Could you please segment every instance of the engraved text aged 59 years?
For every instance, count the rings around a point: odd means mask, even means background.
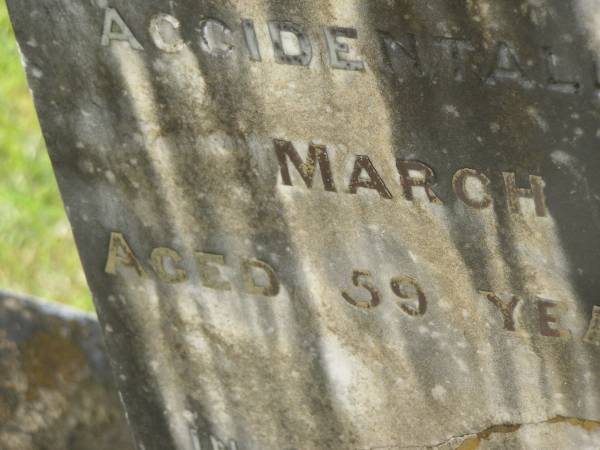
[[[165,284],[189,283],[193,269],[203,289],[223,292],[239,290],[251,297],[277,299],[284,288],[275,268],[269,263],[249,256],[241,258],[196,250],[188,255],[167,247],[156,247],[143,259],[138,256],[123,233],[114,231],[109,236],[105,272],[112,276],[133,275],[143,279],[153,275]],[[363,190],[372,192],[382,203],[393,199],[392,194],[370,158],[365,155],[356,155],[346,186],[337,186],[327,146],[309,144],[306,158],[302,158],[291,142],[275,138],[272,144],[280,172],[281,188],[288,189],[292,186],[292,174],[311,190],[318,171],[325,192],[334,195],[339,192],[356,195]],[[348,285],[339,289],[339,299],[357,311],[375,311],[384,301],[392,301],[397,305],[399,314],[417,321],[435,306],[435,299],[430,298],[427,287],[411,276],[400,273],[390,273],[387,289],[377,284],[374,273],[368,268],[358,268],[348,275]],[[478,295],[488,306],[490,314],[494,314],[501,330],[507,333],[533,333],[550,338],[572,339],[573,332],[561,326],[560,315],[568,312],[569,304],[565,299],[557,300],[536,296],[527,300],[519,296],[481,290]],[[529,220],[546,220],[548,214],[544,194],[544,182],[540,176],[529,175],[530,187],[517,186],[514,173],[505,172],[500,174],[504,186],[506,207],[509,212]],[[396,166],[400,189],[403,194],[401,201],[430,203],[434,207],[445,207],[434,189],[434,170],[423,162],[396,160]],[[483,210],[491,207],[495,200],[489,192],[490,179],[481,171],[464,167],[453,174],[453,189],[458,200],[472,210]],[[600,322],[595,310],[588,329],[582,336],[585,343],[600,345]],[[536,330],[524,330],[517,319],[522,315],[534,316]],[[224,275],[225,269],[236,274],[233,279]],[[530,212],[525,214],[523,206],[529,202]],[[234,259],[239,261],[233,268],[230,262]]]

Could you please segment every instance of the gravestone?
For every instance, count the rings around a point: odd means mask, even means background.
[[[597,448],[600,438],[600,153],[600,33],[597,28],[600,6],[594,0],[424,1],[308,0],[304,1],[8,0],[8,4],[46,141],[139,449],[232,450],[458,448]]]
[[[64,450],[126,450],[134,448],[131,437],[116,391],[97,320],[90,314],[79,312],[63,306],[48,304],[0,291],[0,449],[5,450],[36,450],[41,449]]]

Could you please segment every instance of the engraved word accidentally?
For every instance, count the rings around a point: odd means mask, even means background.
[[[148,18],[144,40],[140,29],[133,30],[115,8],[105,8],[100,44],[108,46],[115,41],[123,41],[136,51],[146,50],[141,42],[147,42],[164,53],[177,53],[196,44],[200,50],[214,58],[231,58],[237,51],[254,63],[262,63],[267,47],[273,61],[278,64],[302,67],[310,67],[315,58],[315,51],[321,47],[314,42],[314,36],[321,35],[329,65],[332,69],[361,72],[380,64],[385,64],[385,70],[394,75],[394,79],[401,84],[410,79],[426,78],[433,82],[443,77],[457,83],[469,81],[490,87],[507,84],[527,90],[536,88],[559,94],[577,95],[586,88],[600,94],[600,82],[598,67],[591,54],[589,67],[577,74],[550,45],[540,46],[536,60],[527,59],[526,63],[513,44],[501,40],[492,45],[481,45],[461,36],[435,35],[431,36],[377,31],[381,55],[375,60],[367,62],[358,52],[365,46],[358,41],[359,33],[354,27],[324,26],[319,30],[307,30],[302,24],[285,20],[272,20],[260,25],[266,31],[260,34],[253,20],[244,17],[235,25],[216,18],[203,18],[193,30],[198,36],[190,42],[183,39],[180,20],[170,14],[158,13]],[[270,42],[263,42],[267,34]]]

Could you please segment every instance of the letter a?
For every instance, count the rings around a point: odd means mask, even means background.
[[[116,10],[112,8],[107,8],[105,15],[103,32],[101,41],[101,45],[108,46],[112,40],[127,41],[132,48],[136,50],[143,50],[143,47],[135,37],[129,28]]]
[[[110,236],[110,240],[108,250],[107,261],[105,267],[105,271],[107,274],[116,275],[118,266],[120,265],[134,268],[140,277],[146,277],[146,272],[134,254],[122,233],[112,232]]]

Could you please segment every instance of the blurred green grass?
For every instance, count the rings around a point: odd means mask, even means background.
[[[36,296],[91,311],[93,307],[74,244],[70,227],[66,217],[40,130],[31,97],[20,60],[5,3],[0,1],[0,289],[8,290]]]

